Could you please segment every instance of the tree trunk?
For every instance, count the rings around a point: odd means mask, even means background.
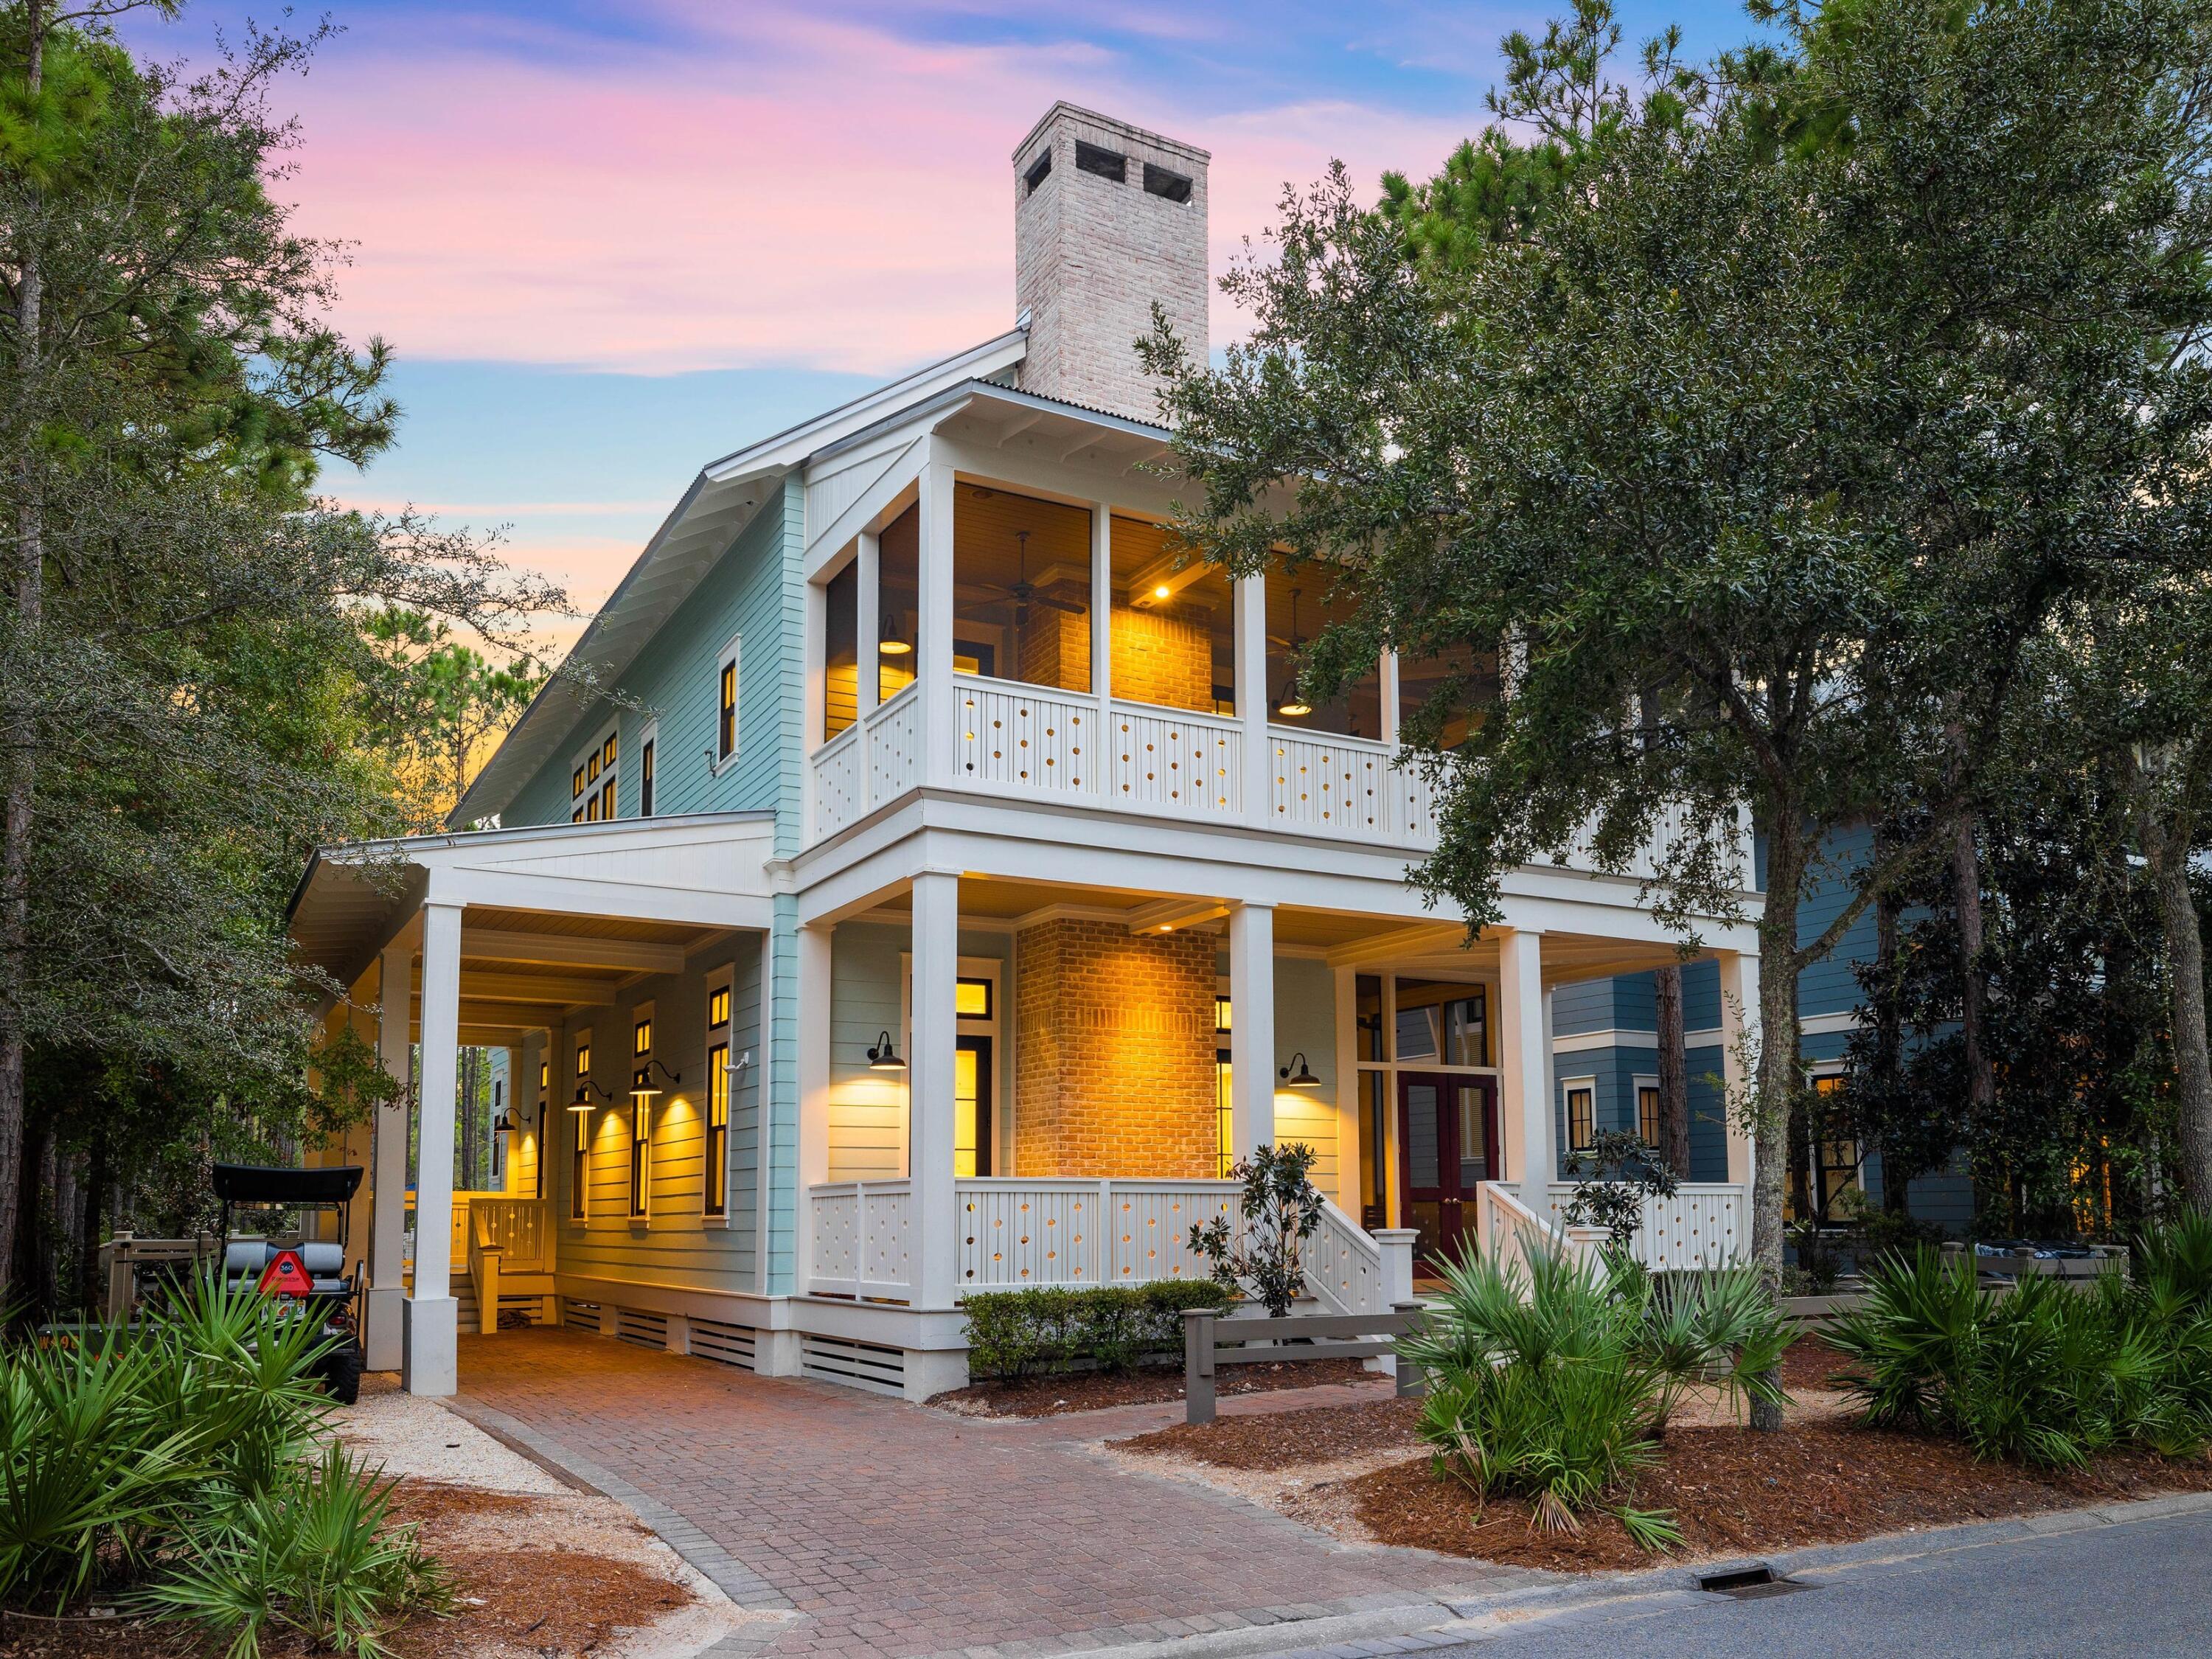
[[[2149,808],[2141,838],[2154,884],[2167,958],[2176,1066],[2180,1165],[2185,1199],[2194,1209],[2212,1209],[2212,1052],[2208,1052],[2203,948],[2199,921],[2189,879],[2187,838],[2160,824],[2154,831]]]
[[[1889,888],[1875,902],[1876,963],[1881,988],[1875,1006],[1876,1087],[1886,1109],[1896,1100],[1901,1080],[1902,1051],[1902,1021],[1898,1005],[1898,971],[1901,902]],[[1890,1214],[1905,1214],[1907,1187],[1913,1172],[1887,1146],[1882,1146],[1883,1209]]]
[[[1768,837],[1767,889],[1760,920],[1759,1036],[1751,1105],[1753,1138],[1751,1259],[1771,1295],[1780,1295],[1784,1234],[1783,1215],[1790,1109],[1797,1091],[1801,1038],[1797,1004],[1798,916],[1809,851],[1794,810],[1774,815],[1778,830]],[[1750,1408],[1750,1426],[1771,1432],[1783,1427],[1780,1407],[1754,1401]]]
[[[1690,1179],[1691,1157],[1686,1060],[1682,994],[1682,969],[1671,963],[1655,971],[1655,1000],[1657,1050],[1657,1075],[1660,1109],[1661,1154],[1679,1179]]]
[[[25,1123],[26,1043],[21,1000],[28,978],[29,901],[36,733],[25,734],[7,768],[3,803],[0,803],[0,1307],[8,1304],[15,1281]],[[40,627],[43,595],[43,463],[32,442],[42,364],[43,265],[33,224],[19,258],[17,371],[23,400],[16,556],[11,586],[17,624],[27,641]],[[26,92],[34,106],[41,94],[46,19],[42,0],[31,0],[27,8]]]
[[[1966,812],[1954,829],[1949,858],[1949,875],[1956,918],[1961,994],[1961,1036],[1967,1082],[1968,1132],[1994,1119],[1995,1095],[1993,1060],[1986,1048],[1988,985],[1984,953],[1984,934],[1976,817]]]

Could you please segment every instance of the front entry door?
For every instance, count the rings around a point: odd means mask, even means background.
[[[1494,1085],[1492,1079],[1436,1073],[1401,1073],[1398,1078],[1402,1223],[1417,1232],[1416,1250],[1425,1266],[1462,1259],[1463,1226],[1470,1235],[1465,1248],[1472,1249],[1473,1206],[1480,1182],[1498,1175]]]

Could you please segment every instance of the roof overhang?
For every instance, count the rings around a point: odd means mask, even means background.
[[[447,818],[457,826],[499,814],[562,746],[580,719],[621,676],[720,556],[780,493],[784,479],[816,453],[1020,362],[1026,349],[1026,329],[1019,327],[709,464],[701,471],[574,647],[559,672],[539,692]]]

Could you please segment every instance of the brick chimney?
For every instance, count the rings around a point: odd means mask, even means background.
[[[1028,349],[1019,375],[1023,389],[1146,421],[1159,421],[1152,380],[1141,371],[1133,343],[1151,329],[1151,307],[1158,301],[1201,363],[1207,353],[1207,152],[1064,102],[1056,102],[1014,151],[1017,308],[1030,315]]]

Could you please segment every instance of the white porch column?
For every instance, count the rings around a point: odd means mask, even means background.
[[[1111,789],[1113,743],[1112,689],[1112,626],[1114,599],[1111,558],[1111,505],[1101,501],[1091,503],[1091,691],[1096,700],[1096,726],[1085,750],[1091,758],[1084,772],[1090,792],[1105,799]]]
[[[375,1109],[370,1171],[371,1211],[363,1335],[366,1367],[372,1371],[399,1370],[403,1350],[404,1220],[408,1136],[413,1088],[410,1028],[413,951],[409,945],[387,945],[380,958],[378,1056],[382,1069],[400,1086],[397,1098]]]
[[[951,1308],[958,1289],[957,1195],[954,1173],[958,876],[948,872],[925,872],[913,878],[911,954],[912,998],[908,1081],[913,1258],[916,1305],[927,1309]]]
[[[420,1127],[418,1133],[416,1227],[414,1279],[404,1312],[404,1385],[412,1395],[451,1395],[457,1388],[457,1304],[450,1291],[453,1152],[455,1140],[460,947],[462,906],[432,902],[423,906]]]
[[[1516,1139],[1518,1165],[1509,1163],[1508,1176],[1519,1185],[1522,1202],[1540,1217],[1546,1213],[1548,1186],[1555,1176],[1557,1160],[1541,970],[1540,933],[1504,929],[1500,937],[1499,1054],[1502,1127]]]
[[[812,1188],[828,1180],[834,929],[828,927],[802,927],[797,930],[796,1082],[798,1098],[793,1294],[808,1294],[814,1262]],[[764,1265],[771,1238],[768,1206],[762,1208],[761,1258]],[[764,1122],[769,1106],[770,1092],[764,1086],[760,1096]],[[768,1284],[763,1267],[763,1290]]]
[[[1243,732],[1244,760],[1243,781],[1244,814],[1247,823],[1263,825],[1270,820],[1270,784],[1274,760],[1267,731],[1271,689],[1267,683],[1265,577],[1253,576],[1237,580],[1234,596],[1234,647],[1236,666],[1236,705]]]
[[[954,781],[957,710],[951,688],[954,617],[954,470],[949,464],[934,460],[922,469],[919,480],[918,622],[915,665],[922,750],[919,775],[921,783],[940,785]]]
[[[1232,1154],[1238,1158],[1249,1157],[1257,1146],[1274,1144],[1275,1042],[1273,1031],[1275,996],[1272,905],[1245,903],[1231,909],[1228,929],[1231,960]]]
[[[1739,1113],[1754,1084],[1761,1036],[1760,993],[1760,959],[1756,954],[1725,953],[1719,957],[1724,1101],[1728,1182],[1748,1187],[1753,1179],[1754,1146]]]

